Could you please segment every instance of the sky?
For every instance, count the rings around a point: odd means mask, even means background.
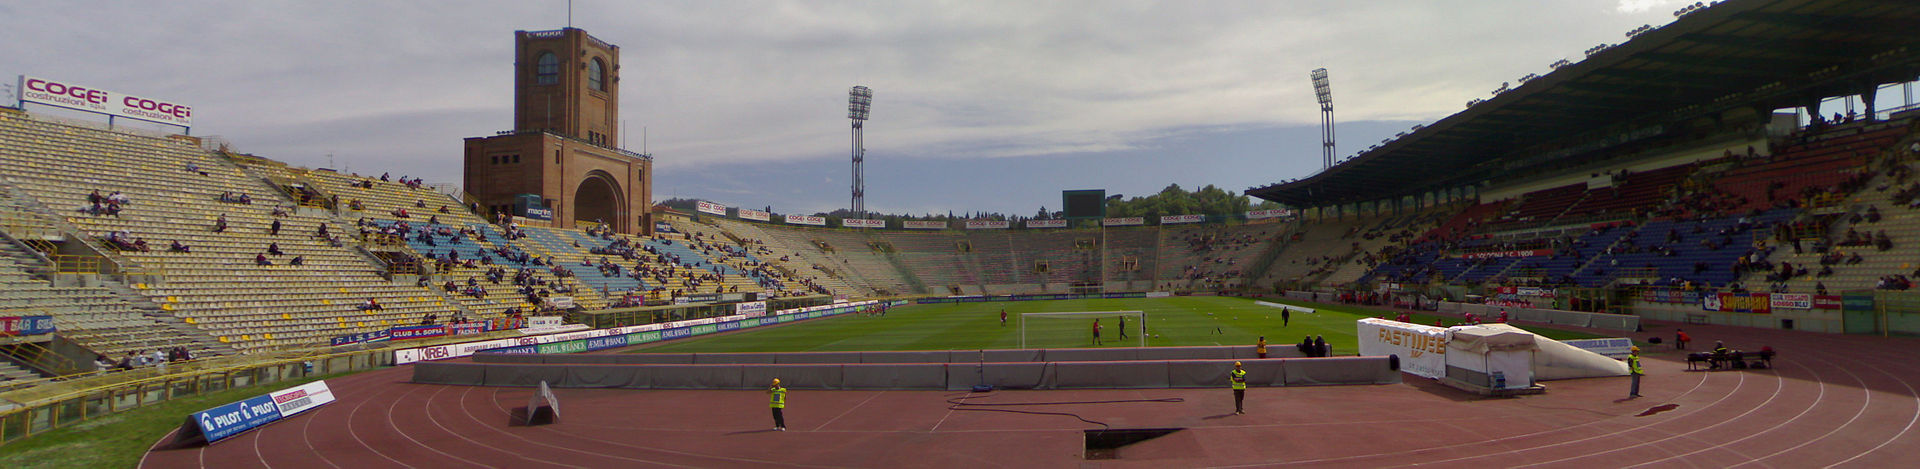
[[[791,214],[847,208],[851,178],[846,89],[857,84],[874,88],[873,111],[865,129],[867,208],[884,213],[1000,212],[1021,215],[1059,208],[1061,190],[1106,189],[1109,194],[1146,195],[1174,183],[1190,189],[1210,184],[1234,191],[1310,175],[1320,170],[1319,111],[1307,73],[1322,66],[1330,70],[1340,155],[1350,155],[1395,134],[1461,111],[1465,103],[1561,59],[1578,61],[1589,46],[1621,43],[1631,28],[1665,25],[1685,2],[1651,0],[1111,1],[645,1],[575,0],[571,24],[621,48],[622,146],[655,156],[655,198],[686,197]],[[196,135],[221,135],[240,151],[304,166],[423,177],[429,182],[460,182],[462,139],[511,128],[513,31],[567,27],[567,1],[209,1],[139,2],[6,0],[0,11],[0,77],[28,74],[193,105]]]

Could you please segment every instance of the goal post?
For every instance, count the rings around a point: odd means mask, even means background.
[[[1099,320],[1101,327],[1101,342],[1107,344],[1136,344],[1140,347],[1147,347],[1147,314],[1142,311],[1093,311],[1089,312],[1039,312],[1019,313],[1020,348],[1069,348],[1086,347],[1095,345],[1092,333],[1094,320]],[[1120,324],[1124,319],[1126,340],[1122,341]]]

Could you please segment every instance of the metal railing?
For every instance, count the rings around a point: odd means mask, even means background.
[[[0,415],[0,445],[36,434],[106,416],[171,400],[230,389],[271,383],[309,376],[370,369],[392,364],[392,352],[380,349],[281,359],[266,362],[224,366],[162,375],[93,387],[85,386],[84,380],[69,381],[76,389],[36,399],[26,406]],[[119,376],[97,376],[93,379],[114,378]]]

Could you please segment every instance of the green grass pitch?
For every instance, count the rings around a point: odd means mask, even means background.
[[[1317,308],[1316,314],[1293,313],[1287,326],[1282,327],[1279,309],[1255,304],[1251,299],[1226,297],[1173,297],[1141,299],[1105,299],[929,304],[894,307],[883,317],[848,315],[788,325],[666,343],[639,349],[634,352],[666,353],[1011,349],[1020,347],[1020,312],[1143,311],[1148,316],[1149,346],[1251,345],[1263,334],[1271,347],[1289,347],[1310,335],[1323,336],[1337,355],[1353,355],[1357,348],[1355,320],[1380,314],[1351,306],[1318,304],[1272,299],[1266,301]],[[1029,324],[1028,347],[1094,347],[1090,336],[1091,318],[1077,319],[1047,319]],[[1115,317],[1102,318],[1104,347],[1138,346],[1138,339],[1117,340]],[[1534,332],[1556,339],[1590,338],[1599,336],[1529,327]],[[1416,323],[1433,324],[1435,316],[1415,315]],[[1003,308],[1010,317],[1003,328],[998,316]],[[1129,317],[1130,336],[1139,330],[1133,319]]]

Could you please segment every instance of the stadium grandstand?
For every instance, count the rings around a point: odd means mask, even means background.
[[[568,116],[469,141],[465,187],[294,165],[187,135],[155,135],[8,107],[0,114],[0,314],[12,323],[0,353],[0,407],[26,409],[0,424],[0,442],[74,423],[33,413],[53,408],[136,408],[170,398],[168,373],[248,372],[248,385],[448,357],[397,358],[396,351],[477,340],[529,340],[548,333],[631,327],[637,333],[785,308],[867,312],[868,305],[1058,298],[1236,296],[1451,320],[1472,312],[1584,318],[1577,331],[1643,339],[1681,325],[1800,344],[1854,338],[1877,353],[1902,353],[1882,337],[1920,335],[1920,147],[1920,105],[1875,102],[1878,90],[1920,80],[1920,9],[1903,2],[1856,0],[1750,0],[1701,5],[1668,25],[1643,31],[1306,177],[1244,191],[1284,209],[1030,222],[932,218],[874,228],[822,213],[809,222],[704,201],[695,211],[651,204],[651,178],[652,157],[604,145],[618,114]],[[595,148],[624,167],[566,176],[560,187],[506,195],[497,175],[474,176],[480,163],[522,140],[557,148]],[[670,422],[642,429],[689,448],[679,452],[610,444],[623,461],[553,456],[556,465],[736,465],[775,458],[765,451],[701,448]],[[335,393],[390,410],[411,403],[475,409],[467,393],[397,390],[405,375],[378,370],[348,378],[389,395],[381,400]],[[1350,466],[1444,463],[1477,457],[1444,452],[1392,453],[1342,449],[1313,453]],[[570,442],[497,430],[477,439],[547,455]],[[519,34],[523,44],[577,35],[586,55],[619,49],[570,28]],[[1025,438],[972,417],[955,422],[984,446]],[[508,392],[470,398],[500,409],[524,405],[534,382],[515,382]],[[1185,455],[1169,465],[1263,464],[1281,460]],[[1861,387],[1888,392],[1910,364],[1887,364],[1887,378],[1855,376]],[[900,433],[875,416],[862,438],[895,443]],[[612,414],[620,394],[568,394]],[[433,457],[375,451],[399,465],[429,464]],[[192,465],[181,454],[154,451],[160,467]],[[195,456],[241,451],[229,445],[194,449]],[[1833,109],[1834,97],[1851,97],[1864,108]],[[344,429],[366,414],[329,414]],[[1248,431],[1265,438],[1286,430],[1277,424]],[[1887,440],[1911,449],[1915,442],[1904,430]],[[821,457],[792,463],[829,466],[846,460]],[[1598,396],[1597,386],[1569,384],[1576,394]],[[1337,434],[1359,439],[1369,432],[1342,426]],[[832,409],[854,413],[866,395]],[[1592,316],[1635,326],[1610,330]],[[950,416],[965,402],[937,405]],[[1543,455],[1526,464],[1562,462]]]

